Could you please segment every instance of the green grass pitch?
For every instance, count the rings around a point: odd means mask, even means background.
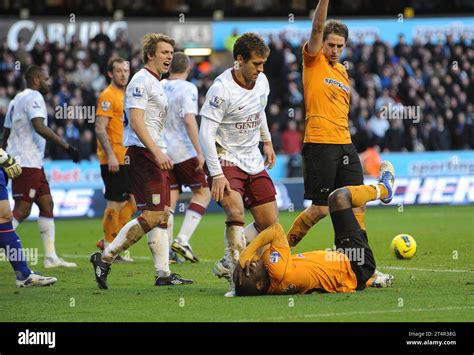
[[[137,261],[132,265],[114,265],[109,276],[109,290],[98,290],[87,255],[96,250],[95,244],[101,235],[101,223],[100,219],[84,220],[56,220],[57,251],[68,260],[77,262],[79,268],[43,270],[43,251],[36,223],[28,221],[18,228],[24,248],[39,248],[40,257],[38,265],[32,266],[33,270],[57,277],[59,281],[53,287],[22,289],[15,288],[14,275],[8,262],[0,260],[0,321],[45,322],[92,321],[142,321],[161,322],[224,321],[239,322],[286,321],[333,322],[360,321],[364,322],[379,321],[449,321],[474,321],[474,259],[473,226],[474,206],[444,207],[426,206],[422,207],[404,207],[403,211],[390,207],[368,209],[366,217],[369,239],[380,270],[392,273],[395,278],[391,289],[368,289],[362,292],[347,294],[272,296],[227,299],[223,297],[227,287],[226,282],[213,276],[211,270],[214,262],[222,256],[224,217],[222,213],[205,215],[191,242],[196,253],[202,261],[196,264],[187,263],[171,267],[173,271],[195,280],[195,284],[187,286],[155,287],[151,257],[144,238],[130,249],[131,256]],[[333,247],[333,232],[329,217],[317,224],[294,252],[300,252]],[[398,233],[410,233],[418,243],[417,255],[411,260],[397,260],[389,251],[390,240]],[[279,214],[281,222],[287,230],[298,212],[286,212]],[[182,222],[181,215],[176,218],[175,234]]]

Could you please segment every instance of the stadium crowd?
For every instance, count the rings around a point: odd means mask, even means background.
[[[367,146],[374,146],[381,151],[415,151],[461,149],[474,149],[474,48],[462,37],[456,42],[449,35],[438,43],[423,44],[416,42],[408,46],[401,35],[397,44],[393,46],[377,38],[372,45],[350,42],[342,58],[351,79],[351,100],[349,123],[353,141],[359,151],[365,150]],[[46,100],[49,104],[49,125],[70,143],[79,147],[83,159],[89,159],[94,156],[96,149],[93,115],[86,113],[69,119],[59,111],[70,106],[95,107],[98,93],[108,84],[107,69],[108,59],[113,56],[120,56],[130,61],[131,75],[141,67],[139,44],[131,43],[124,32],[113,43],[107,35],[100,33],[85,46],[76,37],[62,49],[57,43],[36,44],[30,52],[25,50],[25,42],[21,40],[19,49],[15,52],[9,50],[4,38],[0,44],[0,121],[2,125],[9,101],[22,87],[21,70],[31,64],[40,64],[49,70],[52,86]],[[265,72],[270,82],[271,91],[267,107],[268,122],[276,152],[297,157],[301,151],[304,126],[303,92],[301,78],[301,46],[292,46],[283,35],[270,39],[271,52],[265,67]],[[226,68],[212,57],[203,62],[196,63],[190,78],[198,87],[201,105],[214,78]],[[66,159],[64,151],[48,145],[46,157],[52,159]],[[396,111],[402,107],[420,108],[410,114],[397,115]]]

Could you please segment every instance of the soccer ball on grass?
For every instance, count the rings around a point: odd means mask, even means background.
[[[393,238],[390,248],[392,253],[394,253],[397,258],[402,259],[410,259],[416,254],[417,246],[415,239],[411,235],[405,234],[399,234]]]

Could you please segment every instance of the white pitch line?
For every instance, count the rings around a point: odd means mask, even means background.
[[[393,266],[380,266],[380,269],[396,270],[407,271],[433,272],[452,273],[474,273],[474,270],[456,269],[438,269],[416,268],[412,268]],[[78,259],[86,259],[90,257],[90,255],[66,254],[61,254],[61,256],[65,258]],[[138,260],[150,260],[152,256],[133,256],[130,253],[130,258]],[[200,259],[200,261],[205,262],[215,262],[212,260],[204,259]],[[44,257],[43,253],[38,256]]]
[[[435,272],[454,273],[474,273],[474,270],[456,269],[437,269],[417,268],[402,267],[394,266],[380,266],[381,269],[397,270],[408,271],[412,271],[431,272]]]
[[[469,306],[467,307],[455,307],[433,308],[404,309],[403,308],[391,310],[376,310],[372,311],[350,312],[331,313],[309,314],[298,315],[287,317],[275,317],[263,319],[257,319],[237,320],[237,322],[248,322],[269,321],[290,320],[293,318],[308,318],[331,317],[340,317],[356,315],[371,315],[378,314],[395,313],[418,312],[435,312],[442,311],[465,310],[474,310],[474,306]]]

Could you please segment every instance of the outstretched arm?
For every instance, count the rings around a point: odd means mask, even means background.
[[[313,17],[312,23],[312,27],[307,49],[309,54],[314,55],[319,52],[322,47],[323,32],[328,10],[328,6],[329,0],[319,0],[316,10]]]

